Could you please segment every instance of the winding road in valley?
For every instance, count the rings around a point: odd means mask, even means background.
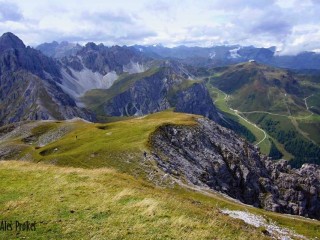
[[[267,137],[267,135],[265,131],[261,128],[259,127],[255,124],[251,122],[247,119],[241,116],[239,113],[244,113],[242,112],[237,111],[239,110],[235,110],[231,108],[229,109],[232,110],[237,116],[241,118],[249,124],[253,126],[259,130],[263,132],[264,136],[262,140],[261,140],[257,143],[255,144],[257,145],[261,144]]]
[[[290,119],[300,120],[302,119],[306,119],[315,114],[309,110],[314,106],[309,107],[307,102],[308,98],[312,97],[314,95],[311,95],[303,99],[305,104],[306,109],[310,114],[311,115],[301,117],[297,117],[290,115],[288,115],[273,113],[266,111],[256,111],[242,112],[238,110],[230,108],[228,104],[228,100],[230,97],[229,95],[219,89],[215,88],[219,91],[218,94],[223,93],[225,96],[223,100],[225,101],[226,105],[229,109],[231,111],[237,116],[246,122],[260,131],[263,132],[264,136],[259,142],[254,145],[259,145],[264,141],[265,141],[268,135],[267,135],[266,131],[259,127],[254,123],[250,121],[246,118],[241,115],[242,114],[247,114],[260,113],[267,114],[271,115],[278,116],[286,117]],[[215,100],[216,103],[219,99],[219,95],[217,100]]]
[[[219,89],[216,90],[220,91],[217,93],[220,94],[219,92],[223,93],[225,96],[223,100],[225,100],[226,104],[226,105],[229,109],[231,111],[237,116],[242,119],[246,122],[251,125],[255,128],[262,132],[263,132],[264,136],[259,142],[254,145],[259,145],[267,138],[267,134],[263,129],[259,127],[254,123],[253,123],[247,119],[240,115],[240,114],[244,112],[241,112],[235,109],[230,108],[227,103],[228,100],[230,96],[224,92]],[[218,99],[214,101],[217,102],[218,100]]]

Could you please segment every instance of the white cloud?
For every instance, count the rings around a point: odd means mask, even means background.
[[[0,1],[1,6],[0,15],[0,32],[11,31],[19,36],[28,44],[38,44],[45,41],[62,40],[76,41],[83,43],[89,41],[102,42],[109,45],[118,44],[147,44],[162,43],[168,46],[172,46],[184,44],[205,46],[222,44],[226,42],[231,44],[254,45],[261,47],[269,47],[275,45],[285,53],[295,53],[308,50],[320,49],[319,32],[320,20],[318,14],[320,10],[319,0],[307,0],[303,1],[295,0],[214,0],[210,1],[204,0],[137,0],[133,1],[127,0],[109,1],[93,0],[89,1],[81,0],[54,0],[30,1],[18,0]],[[8,9],[4,14],[4,9]]]

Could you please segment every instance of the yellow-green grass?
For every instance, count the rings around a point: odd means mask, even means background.
[[[236,117],[239,123],[247,128],[256,138],[256,143],[260,142],[264,137],[264,133],[258,128],[244,120],[236,115],[235,111],[231,110],[229,106],[228,105],[228,98],[226,98],[227,95],[223,92],[217,88],[213,87],[211,84],[207,84],[207,86],[212,97],[216,105],[220,111],[225,112],[231,114]],[[270,151],[271,145],[271,144],[267,137],[264,141],[259,144],[260,151],[264,154],[268,155]]]
[[[196,124],[195,119],[201,116],[179,113],[175,113],[171,111],[166,111],[142,117],[121,121],[104,124],[95,124],[82,121],[70,122],[53,122],[39,123],[39,126],[35,127],[32,132],[37,132],[49,128],[56,128],[57,130],[63,126],[69,126],[72,130],[56,141],[42,147],[40,147],[36,141],[30,141],[26,142],[25,139],[16,138],[8,141],[4,144],[18,145],[24,149],[19,155],[18,159],[23,159],[29,156],[28,159],[38,162],[47,162],[59,165],[90,168],[105,167],[112,167],[122,171],[138,174],[142,172],[140,164],[144,157],[144,153],[149,151],[148,141],[150,134],[156,130],[160,125],[167,124],[192,125]]]
[[[11,221],[36,221],[36,231],[32,232],[0,231],[0,239],[13,239],[17,238],[26,239],[269,239],[263,234],[262,229],[250,226],[239,220],[232,219],[219,212],[220,208],[243,210],[262,215],[269,220],[276,221],[279,225],[293,229],[298,233],[313,238],[320,235],[320,223],[317,221],[273,213],[236,203],[214,194],[203,194],[178,187],[167,189],[157,187],[140,179],[107,168],[93,169],[83,169],[68,167],[59,167],[47,164],[10,161],[1,161],[0,166],[0,213],[2,220]]]

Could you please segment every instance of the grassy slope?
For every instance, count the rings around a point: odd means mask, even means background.
[[[298,115],[306,115],[309,113],[305,111],[303,99],[297,97],[293,94],[288,94],[289,88],[285,85],[294,86],[292,92],[296,92],[295,94],[302,94],[298,86],[293,84],[292,77],[287,71],[253,63],[241,63],[222,70],[222,72],[218,75],[211,76],[210,83],[227,93],[232,94],[232,98],[229,101],[232,107],[241,111],[247,111],[264,110],[275,112],[273,113],[288,114],[288,107],[291,113]]]
[[[151,185],[124,174],[120,174],[113,170],[108,169],[90,170],[67,168],[61,168],[39,164],[35,164],[16,162],[1,162],[0,167],[0,174],[3,180],[0,184],[0,188],[2,193],[0,202],[2,219],[26,221],[36,221],[38,225],[36,232],[20,233],[18,237],[27,237],[31,239],[36,239],[41,236],[45,239],[176,239],[211,239],[215,238],[232,239],[264,239],[262,232],[235,220],[230,219],[217,211],[213,202],[202,201],[203,197],[196,194],[187,194],[182,190],[176,192],[171,190],[156,188]],[[4,239],[15,238],[16,232],[4,232],[0,231],[0,238]]]
[[[253,66],[252,64],[239,64],[227,69],[222,69],[222,71],[212,76],[213,82],[221,89],[226,90],[232,93],[228,101],[233,108],[245,111],[252,111],[261,110],[283,115],[279,116],[268,115],[269,119],[276,121],[280,118],[282,123],[281,125],[285,131],[289,127],[299,135],[301,139],[305,139],[307,141],[311,141],[319,145],[320,144],[319,131],[319,115],[317,115],[317,110],[319,103],[317,89],[320,89],[319,84],[310,81],[305,77],[298,76],[299,81],[306,96],[310,96],[307,101],[309,107],[314,107],[309,109],[314,111],[314,115],[310,116],[311,112],[306,110],[304,100],[293,95],[286,94],[274,87],[270,86],[267,88],[252,79],[247,79],[253,76],[248,75],[249,71]],[[256,74],[255,71],[262,70],[266,79],[279,79],[283,76],[286,76],[286,72],[282,70],[270,68],[266,66],[259,65],[256,70],[251,69],[252,73]],[[284,145],[280,143],[273,137],[276,146],[283,154],[285,159],[291,160],[294,157],[284,149]],[[240,120],[240,123],[249,129],[255,135],[257,139],[261,139],[262,132]],[[244,114],[244,116],[254,122],[260,124],[255,120],[264,115],[263,113]],[[221,110],[230,112],[223,98],[219,98],[216,104]],[[264,141],[260,146],[261,152],[268,154],[270,147],[269,141]],[[254,97],[251,93],[262,91],[267,92],[267,97],[261,97],[265,94],[254,94]],[[207,84],[213,92],[219,91],[213,87]],[[228,81],[219,80],[223,75]],[[267,99],[271,98],[273,103],[271,106]],[[231,85],[229,81],[235,81]],[[241,91],[236,89],[242,87]],[[216,97],[220,95],[215,93]],[[259,126],[265,129],[264,126]]]
[[[237,204],[216,195],[208,196],[178,187],[174,189],[165,189],[157,187],[128,175],[106,168],[92,170],[66,167],[58,167],[49,165],[10,161],[12,162],[0,162],[0,175],[2,180],[0,184],[1,195],[0,200],[0,212],[2,219],[9,221],[37,221],[37,228],[36,232],[21,232],[17,237],[31,239],[265,239],[261,229],[252,227],[239,220],[234,220],[220,213],[219,208],[246,210],[263,215],[268,219],[286,227],[295,229],[299,233],[304,234],[309,237],[319,236],[320,230],[320,224],[316,221],[272,213]],[[0,231],[0,239],[11,239],[17,236],[15,231],[9,232]]]
[[[93,124],[82,122],[45,122],[32,129],[35,138],[47,131],[57,130],[62,126],[72,126],[70,132],[59,140],[39,149],[34,139],[22,140],[15,137],[8,142],[14,144],[25,145],[24,151],[19,155],[32,154],[36,162],[53,163],[64,167],[22,162],[0,162],[0,192],[0,214],[4,220],[33,220],[39,223],[38,230],[34,233],[23,233],[19,235],[36,239],[40,236],[46,236],[41,239],[59,239],[62,235],[69,239],[100,239],[108,237],[108,239],[250,239],[263,239],[262,229],[255,229],[240,221],[234,220],[220,213],[219,208],[248,211],[265,216],[269,220],[276,221],[279,225],[294,229],[299,233],[311,237],[319,236],[320,226],[318,222],[296,217],[294,222],[290,217],[269,212],[236,203],[213,193],[206,195],[176,186],[172,189],[167,189],[156,187],[144,179],[145,168],[152,168],[152,166],[142,166],[141,162],[144,150],[149,150],[147,145],[149,134],[155,130],[157,126],[167,123],[190,125],[195,124],[194,115],[182,114],[168,111],[150,115],[144,118],[139,118],[107,124]],[[5,233],[0,231],[0,238],[15,237],[15,232]],[[71,166],[92,168],[103,167],[98,169],[76,169]],[[48,153],[42,157],[41,153]]]
[[[282,116],[276,116],[267,114],[259,113],[254,113],[250,114],[244,114],[249,120],[258,124],[263,128],[267,130],[269,134],[274,138],[272,139],[277,139],[277,135],[281,132],[283,133],[287,133],[290,131],[296,133],[296,138],[307,141],[314,139],[315,143],[319,143],[319,137],[317,134],[320,130],[316,127],[319,126],[319,122],[311,120],[308,123],[308,119],[295,121],[297,120],[288,117]],[[293,155],[284,150],[283,144],[277,143],[278,148],[284,155],[283,159],[291,160],[293,157]],[[268,121],[271,122],[276,123],[275,126],[268,127]]]
[[[143,152],[148,150],[147,142],[149,134],[162,124],[169,123],[189,125],[195,124],[193,115],[165,111],[163,112],[149,115],[143,118],[138,118],[121,121],[105,124],[93,124],[80,121],[74,122],[47,122],[33,129],[33,133],[36,140],[37,132],[47,128],[53,129],[54,128],[58,129],[64,127],[72,129],[58,141],[54,142],[43,147],[39,147],[37,141],[28,141],[18,137],[10,140],[5,144],[18,145],[24,149],[16,158],[23,158],[27,156],[34,161],[39,162],[47,162],[65,166],[83,167],[87,168],[104,167],[114,167],[129,172],[139,174],[141,170],[138,163],[143,157]]]

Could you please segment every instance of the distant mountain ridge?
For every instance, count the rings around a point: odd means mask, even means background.
[[[263,64],[265,64],[276,67],[295,69],[320,69],[320,54],[315,52],[302,52],[295,55],[278,55],[276,52],[276,47],[265,48],[261,47],[234,45],[226,45],[207,47],[193,47],[181,46],[169,48],[159,44],[146,46],[142,45],[134,45],[130,48],[134,48],[145,56],[155,59],[175,59],[187,64],[199,67],[204,66],[208,67],[219,66],[225,66],[253,60]],[[83,48],[79,45],[66,42],[59,43],[55,41],[54,42],[41,44],[36,48],[48,56],[60,59],[66,56],[71,56],[76,55],[77,52]]]
[[[59,43],[56,41],[54,41],[50,43],[44,43],[37,46],[36,49],[40,51],[47,56],[52,57],[59,59],[60,59],[67,56],[75,55],[82,47],[78,44],[70,43],[66,41],[64,41]]]
[[[149,46],[135,45],[134,47],[140,51],[150,56],[164,58],[178,59],[187,64],[199,67],[212,67],[225,66],[253,60],[265,64],[276,67],[295,69],[320,69],[320,54],[313,52],[303,52],[293,56],[277,56],[275,47],[265,48],[260,48],[252,46],[240,46],[240,45],[204,47],[189,47],[183,46],[168,48],[161,45]]]

